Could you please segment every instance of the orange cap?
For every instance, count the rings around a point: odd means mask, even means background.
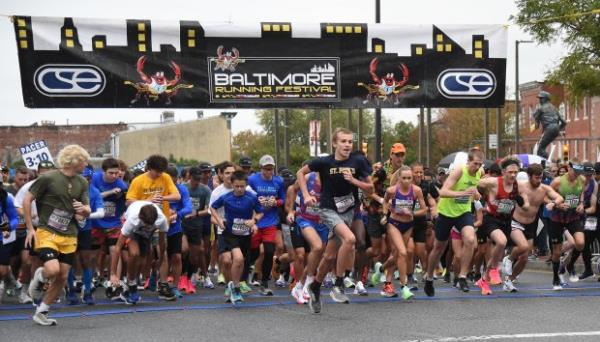
[[[392,145],[390,152],[393,153],[406,153],[406,149],[404,145],[401,143],[396,143]]]

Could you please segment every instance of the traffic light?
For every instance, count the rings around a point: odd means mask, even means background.
[[[361,148],[362,152],[366,155],[368,155],[368,143],[366,142],[362,142],[361,144]]]
[[[569,146],[566,142],[563,146],[563,158],[564,162],[567,162],[569,159]]]

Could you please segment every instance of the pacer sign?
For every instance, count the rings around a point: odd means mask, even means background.
[[[254,57],[225,59],[221,56],[208,59],[209,89],[211,102],[219,103],[264,102],[340,102],[339,71],[339,58],[308,58],[302,57],[280,58],[260,58]],[[230,53],[228,56],[236,56]]]
[[[49,161],[53,162],[51,154],[48,148],[48,146],[44,140],[40,140],[35,142],[24,145],[19,148],[23,159],[27,168],[34,170],[37,170],[37,165],[42,161]]]

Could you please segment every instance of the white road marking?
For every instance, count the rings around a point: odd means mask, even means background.
[[[581,332],[568,332],[546,333],[533,333],[511,334],[488,335],[453,337],[444,337],[429,339],[416,339],[404,340],[400,342],[451,342],[474,341],[485,341],[490,340],[511,339],[536,338],[568,337],[593,336],[600,336],[600,331],[585,331]]]

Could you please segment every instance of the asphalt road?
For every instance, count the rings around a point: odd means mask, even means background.
[[[287,291],[277,290],[274,297],[264,298],[252,293],[240,307],[235,308],[223,302],[222,289],[204,290],[175,302],[158,301],[153,293],[143,293],[144,301],[133,307],[101,300],[94,306],[67,306],[58,304],[53,307],[52,316],[58,319],[60,325],[53,327],[36,326],[30,319],[33,309],[30,305],[18,305],[14,297],[5,298],[0,307],[0,341],[137,341],[149,340],[184,341],[230,341],[235,340],[258,341],[436,341],[600,341],[600,335],[600,283],[595,280],[579,282],[560,292],[551,291],[551,274],[544,271],[529,271],[522,276],[518,284],[520,291],[516,293],[506,293],[496,286],[492,296],[481,296],[475,287],[466,295],[440,281],[436,282],[436,297],[426,297],[420,288],[413,300],[405,302],[400,299],[386,299],[379,296],[378,289],[372,288],[368,297],[351,296],[351,304],[333,304],[327,297],[320,315],[310,314],[308,306],[297,305]]]

